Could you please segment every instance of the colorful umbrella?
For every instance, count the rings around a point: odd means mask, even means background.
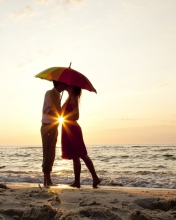
[[[88,78],[84,75],[73,69],[69,67],[70,68],[64,67],[51,67],[41,72],[34,77],[36,77],[47,80],[52,81],[54,80],[57,81],[61,82],[66,83],[69,85],[77,86],[87,90],[92,91],[96,93],[97,93],[96,90],[91,83]]]

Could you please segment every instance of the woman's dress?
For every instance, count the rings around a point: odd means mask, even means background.
[[[87,155],[87,152],[86,147],[84,143],[81,127],[79,125],[76,120],[70,120],[68,115],[70,115],[75,112],[74,111],[74,110],[71,102],[69,98],[64,104],[62,108],[62,114],[63,114],[65,119],[63,124],[62,122],[61,146],[62,152],[62,158],[65,159],[72,159],[82,157]]]

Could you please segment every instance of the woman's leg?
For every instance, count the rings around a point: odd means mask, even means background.
[[[75,181],[69,186],[80,188],[80,180],[81,166],[80,159],[78,158],[74,159],[73,160],[73,166],[75,178]]]
[[[97,188],[97,186],[101,181],[98,177],[95,170],[92,160],[90,159],[88,155],[87,155],[83,157],[82,158],[82,159],[85,163],[91,174],[93,179],[93,187],[96,188]]]

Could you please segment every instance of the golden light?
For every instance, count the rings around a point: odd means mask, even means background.
[[[59,117],[58,119],[59,123],[62,123],[60,124],[64,123],[64,117]]]

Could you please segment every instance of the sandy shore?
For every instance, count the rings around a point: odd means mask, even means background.
[[[0,184],[0,220],[4,219],[9,220],[61,220],[88,220],[92,219],[99,220],[121,220],[119,219],[128,220],[176,220],[176,190],[162,189],[135,188],[119,187],[109,187],[101,186],[97,189],[94,189],[90,186],[83,186],[79,189],[75,189],[65,185],[60,185],[56,187],[46,188],[42,187],[41,190],[38,185],[20,186],[8,185]]]

